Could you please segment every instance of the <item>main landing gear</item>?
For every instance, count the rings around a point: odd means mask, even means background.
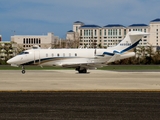
[[[75,70],[79,72],[80,73],[87,73],[87,69],[85,68],[81,68],[80,66],[75,69]]]
[[[25,68],[22,64],[22,74],[25,74]]]

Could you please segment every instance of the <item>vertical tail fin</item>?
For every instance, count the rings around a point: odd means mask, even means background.
[[[131,49],[132,49],[137,46],[139,42],[143,36],[147,36],[149,34],[147,33],[142,32],[138,31],[133,31],[129,32],[126,36],[118,45],[114,47],[114,52],[117,53],[123,53]]]

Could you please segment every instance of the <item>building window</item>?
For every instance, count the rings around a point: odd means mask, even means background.
[[[23,44],[25,44],[25,37],[23,40]]]
[[[82,36],[82,30],[80,30],[80,36]]]
[[[119,29],[119,35],[121,35],[121,29]]]
[[[78,32],[78,26],[76,26],[76,32]]]
[[[126,29],[124,29],[124,35],[126,35]]]
[[[102,34],[102,30],[100,30],[100,37]]]
[[[33,44],[33,38],[31,38],[31,44]]]
[[[95,37],[97,35],[97,31],[95,29]]]
[[[33,44],[33,39],[31,39],[31,44]],[[34,39],[35,39],[35,38],[34,37]]]
[[[108,30],[108,35],[110,36],[111,35],[110,30],[109,28]]]
[[[84,30],[84,36],[88,36],[89,34],[89,30]]]
[[[106,36],[106,28],[104,31],[104,35]]]
[[[36,39],[36,44],[38,44],[38,39]]]
[[[91,30],[91,35],[93,38],[93,30]]]
[[[116,30],[116,36],[117,34],[117,28]]]

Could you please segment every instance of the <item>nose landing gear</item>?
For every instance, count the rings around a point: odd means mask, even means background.
[[[22,74],[25,74],[25,68],[22,64]]]

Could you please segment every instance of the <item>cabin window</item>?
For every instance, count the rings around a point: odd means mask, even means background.
[[[65,57],[65,53],[63,53],[63,57]]]
[[[20,53],[18,54],[20,55],[29,54],[29,52],[22,52]]]
[[[46,54],[46,57],[48,57],[48,54]]]
[[[56,55],[59,56],[59,54]]]
[[[69,53],[69,57],[71,57],[71,53]]]
[[[53,52],[52,54],[52,58],[54,56]]]
[[[77,56],[77,53],[75,53],[75,56]]]

